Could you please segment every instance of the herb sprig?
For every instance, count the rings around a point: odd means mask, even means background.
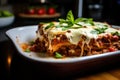
[[[62,58],[63,57],[60,53],[56,52],[55,53],[55,58]]]
[[[71,28],[75,28],[71,26],[75,25],[74,24],[78,26],[77,28],[81,28],[83,26],[77,23],[80,22],[82,22],[87,23],[93,25],[94,25],[93,19],[91,18],[80,18],[74,19],[74,17],[72,11],[70,10],[67,15],[66,19],[59,19],[59,21],[61,25],[61,27],[63,27],[62,24],[67,24],[67,26],[64,26],[63,30],[64,29],[65,30]]]
[[[99,34],[104,33],[107,28],[108,30],[108,27],[104,27],[100,28],[96,28],[90,32],[93,34]]]
[[[93,26],[94,24],[93,19],[91,18],[79,18],[75,19],[73,14],[71,10],[67,13],[66,19],[59,19],[60,24],[58,25],[57,26],[56,24],[56,28],[62,27],[62,30],[72,29],[71,28],[73,29],[80,28],[84,27],[80,24],[79,23],[79,22],[83,22],[89,24]],[[51,23],[49,23],[49,24],[45,29],[45,30],[50,28],[54,26],[55,26],[51,21]],[[77,26],[74,26],[75,25]]]
[[[116,32],[113,32],[110,34],[120,36],[120,34],[117,30]]]
[[[28,47],[25,51],[25,52],[30,53],[31,51]]]
[[[50,24],[46,27],[45,26],[45,30],[49,28],[54,26],[55,25],[51,22],[52,23],[48,23]]]

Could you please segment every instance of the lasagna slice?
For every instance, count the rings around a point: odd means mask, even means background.
[[[57,52],[58,53],[63,56],[67,57],[80,56],[84,56],[91,55],[100,54],[108,52],[117,51],[115,50],[120,50],[120,30],[112,28],[109,24],[101,22],[96,22],[91,19],[83,18],[79,18],[75,20],[74,20],[71,12],[69,12],[67,18],[65,19],[59,19],[59,22],[41,23],[40,23],[37,32],[36,30],[37,38],[34,44],[34,49],[31,49],[38,52],[47,52],[44,54],[48,54],[50,56],[55,56]]]

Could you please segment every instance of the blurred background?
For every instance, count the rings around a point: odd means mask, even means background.
[[[88,17],[92,18],[97,21],[105,21],[111,24],[119,25],[120,23],[120,19],[119,21],[120,15],[119,17],[120,11],[120,0],[0,0],[0,9],[6,9],[14,13],[16,20],[21,22],[21,24],[36,24],[41,21],[50,21],[57,20],[57,18],[61,17],[65,18],[66,14],[69,10],[72,10],[76,18],[79,17]],[[42,8],[45,8],[46,12],[44,13],[44,9]],[[43,12],[43,13],[40,13],[40,9]],[[49,12],[49,7],[50,9],[52,6],[52,8]],[[43,14],[47,14],[46,16],[43,16]],[[34,11],[32,11],[32,10],[34,7]],[[35,14],[39,14],[37,15],[35,17]],[[54,7],[55,11],[53,9]],[[31,13],[30,11],[31,10]],[[31,14],[33,15],[30,15]]]
[[[58,17],[62,17],[64,18],[69,10],[72,10],[76,18],[77,17],[89,17],[94,18],[94,20],[106,21],[110,23],[110,24],[114,24],[119,25],[119,23],[120,15],[119,17],[120,11],[120,0],[0,0],[0,9],[7,9],[15,14],[16,18],[16,20],[20,20],[20,19],[24,20],[25,24],[35,24],[40,21],[44,21],[57,20]],[[36,14],[37,14],[37,11],[41,9],[40,8],[45,8],[47,14],[49,14],[49,13],[48,9],[51,8],[51,7],[55,9],[55,13],[59,13],[57,14],[53,14],[54,12],[50,15],[48,16],[40,17],[44,12],[41,14],[38,13],[38,16],[33,16],[35,13],[33,13],[28,10],[32,10],[32,8],[36,9]],[[31,20],[34,18],[34,21]],[[33,14],[33,15],[29,15],[29,14]],[[43,9],[40,10],[44,11],[43,10]],[[35,21],[36,19],[36,23]]]

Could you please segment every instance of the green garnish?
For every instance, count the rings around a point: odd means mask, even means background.
[[[63,57],[60,53],[56,52],[55,53],[55,58],[62,58]]]
[[[104,33],[107,28],[108,30],[108,27],[104,27],[100,28],[96,28],[90,32],[93,34],[99,34]]]
[[[28,48],[24,51],[27,52],[29,52],[27,53],[31,52],[29,48]]]
[[[51,22],[52,23],[48,23],[50,24],[46,27],[44,28],[47,29],[54,26],[55,25]]]
[[[64,31],[69,29],[70,28],[63,27],[62,30]]]
[[[65,23],[69,26],[63,26],[66,27],[70,27],[74,25],[74,17],[71,10],[70,10],[67,15],[66,19],[59,19],[61,26],[64,22]]]
[[[117,30],[116,32],[113,32],[110,34],[120,36],[120,34]]]
[[[100,33],[96,30],[93,30],[89,33],[95,34],[99,34]]]
[[[77,18],[75,21],[75,23],[82,22],[88,23],[92,25],[94,25],[93,19],[91,18]]]
[[[29,44],[32,45],[36,42],[33,41],[30,41]]]
[[[83,22],[91,25],[94,25],[93,19],[91,18],[80,18],[74,19],[74,17],[72,11],[70,10],[67,14],[67,15],[66,19],[59,19],[60,24],[55,26],[56,28],[60,28],[61,27],[64,32],[64,30],[73,29],[81,28],[84,27],[80,24],[79,23],[79,22]],[[49,25],[45,27],[45,30],[50,28],[54,26],[54,23],[50,22],[52,23],[49,23]],[[76,26],[75,27],[75,25],[76,25]]]
[[[80,25],[79,22],[81,22],[89,24],[93,26],[94,26],[94,23],[92,18],[80,18],[74,19],[74,17],[72,11],[70,10],[67,14],[67,15],[66,19],[59,19],[60,24],[55,26],[57,28],[62,28],[63,32],[65,30],[71,29],[75,29],[82,28],[83,27],[81,23]],[[45,30],[54,26],[55,25],[51,22],[52,23],[48,23],[50,24],[46,27],[45,26]]]
[[[60,25],[56,25],[56,28],[60,28],[61,26]]]
[[[74,17],[72,11],[70,10],[67,15],[66,19],[59,19],[59,21],[61,25],[61,27],[66,27],[62,29],[64,30],[68,30],[66,29],[75,28],[73,26],[74,24],[80,26],[76,28],[82,28],[82,25],[78,24],[80,22],[88,23],[89,24],[94,25],[93,19],[91,18],[80,18],[74,19]],[[64,23],[68,25],[66,26],[62,26],[63,23],[64,25]]]
[[[67,20],[69,25],[73,25],[74,23],[74,17],[72,11],[70,10],[67,15],[66,20]]]

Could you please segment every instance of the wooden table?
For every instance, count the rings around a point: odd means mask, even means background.
[[[117,69],[116,69],[105,71],[98,73],[86,76],[82,77],[79,77],[74,80],[120,80],[120,68],[119,68]]]

